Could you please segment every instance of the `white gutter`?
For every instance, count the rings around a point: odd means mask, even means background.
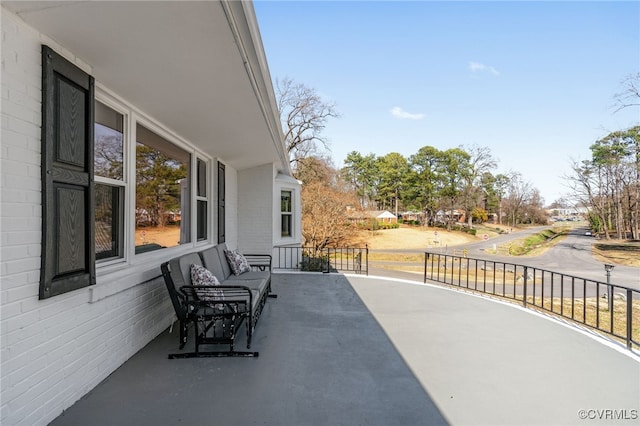
[[[244,1],[222,0],[220,2],[237,45],[253,90],[256,96],[266,124],[270,132],[272,141],[282,164],[280,171],[288,175],[292,174],[289,162],[289,158],[285,148],[283,133],[273,87],[254,9],[252,2]],[[242,15],[243,21],[240,23],[250,39],[249,47],[239,29],[237,15]]]

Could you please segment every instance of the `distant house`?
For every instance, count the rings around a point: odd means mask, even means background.
[[[373,211],[368,213],[370,213],[370,217],[375,218],[379,223],[384,224],[388,224],[397,223],[397,216],[390,212],[385,210],[386,211]]]
[[[405,223],[410,221],[417,222],[421,222],[424,220],[425,214],[424,212],[406,211],[408,212],[403,212],[399,214],[399,219],[402,219]]]
[[[368,223],[375,219],[379,224],[392,224],[397,223],[398,219],[394,214],[386,210],[382,211],[361,211],[349,210],[348,213],[350,221],[360,223]]]
[[[147,2],[141,1],[1,1],[2,149],[0,153],[1,251],[0,281],[2,285],[0,351],[2,355],[0,425],[47,425],[174,322],[175,315],[161,276],[161,262],[223,242],[242,252],[274,254],[274,246],[301,246],[300,183],[292,177],[272,82],[252,2],[231,0]],[[150,228],[139,229],[148,236],[137,238],[137,223],[150,223],[153,208],[168,215],[169,220],[180,224],[166,243],[149,244]]]
[[[461,210],[455,209],[453,210],[446,210],[448,211],[439,210],[436,214],[436,221],[441,223],[454,222],[465,222],[465,212]]]

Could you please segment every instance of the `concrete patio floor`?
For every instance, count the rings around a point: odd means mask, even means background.
[[[279,297],[269,300],[254,334],[253,350],[261,351],[259,358],[211,358],[167,360],[167,354],[177,352],[177,330],[164,332],[58,418],[51,425],[316,425],[489,425],[640,424],[640,358],[583,330],[506,303],[435,286],[395,279],[331,274],[275,273],[272,287]],[[235,348],[244,350],[244,337]]]

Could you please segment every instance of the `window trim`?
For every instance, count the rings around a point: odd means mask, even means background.
[[[130,143],[131,115],[129,110],[121,103],[112,98],[104,89],[96,86],[94,102],[99,102],[110,108],[123,116],[123,174],[122,181],[115,179],[94,175],[94,180],[96,184],[102,184],[121,187],[125,194],[122,199],[123,209],[122,216],[121,233],[123,240],[121,243],[122,247],[122,256],[113,257],[102,259],[96,259],[96,268],[100,269],[109,265],[125,262],[128,256],[129,250],[127,223],[127,212],[130,205],[129,201],[130,185],[130,170],[131,166],[128,160],[128,151]]]
[[[226,243],[226,166],[222,161],[218,160],[216,162],[216,180],[215,184],[216,188],[216,214],[217,244]]]
[[[295,234],[294,225],[294,196],[295,192],[293,188],[280,187],[280,210],[280,238],[285,239],[289,239],[293,238]],[[290,211],[282,211],[282,195],[287,191],[290,195]],[[285,215],[289,217],[289,234],[287,235],[282,234],[282,221]]]
[[[215,198],[212,177],[214,158],[205,154],[195,146],[171,131],[96,80],[95,87],[95,100],[99,101],[125,116],[124,127],[126,131],[125,137],[123,177],[126,182],[124,201],[124,253],[122,258],[113,258],[96,261],[97,279],[98,286],[92,286],[92,302],[138,284],[130,284],[130,278],[118,284],[116,278],[122,274],[127,277],[131,274],[136,278],[132,281],[141,282],[157,276],[157,264],[167,258],[192,251],[194,247],[212,244],[214,226],[216,222],[210,205],[207,216],[208,227],[206,240],[196,241],[196,231],[193,225],[197,221],[196,214],[195,179],[191,178],[191,242],[145,253],[135,254],[135,184],[135,154],[136,144],[131,141],[137,141],[136,125],[140,124],[190,154],[192,172],[197,157],[204,160],[209,168],[207,172],[207,194],[209,205]],[[101,178],[104,183],[109,183],[114,180]],[[103,286],[111,286],[113,290],[107,289]]]
[[[165,142],[177,148],[187,154],[189,159],[184,163],[188,165],[188,171],[187,178],[189,181],[188,189],[189,193],[188,207],[189,211],[187,216],[188,220],[187,225],[188,230],[184,234],[189,241],[169,247],[137,253],[135,248],[137,248],[135,238],[136,227],[135,212],[137,204],[136,200],[137,182],[135,174],[132,177],[133,198],[132,211],[133,218],[132,229],[133,251],[133,256],[140,256],[152,252],[162,251],[180,246],[194,246],[194,233],[193,224],[195,219],[193,210],[194,202],[193,170],[194,164],[194,157],[197,155],[194,147],[184,144],[179,144],[173,139],[171,139],[171,133],[167,132],[160,133],[149,127],[141,121],[135,122],[136,130],[136,136],[135,143],[130,144],[133,146],[133,158],[130,160],[133,171],[137,172],[135,165],[137,158],[137,146],[138,144],[137,131],[138,126],[142,127],[159,137]],[[145,145],[155,149],[159,149],[149,145]],[[181,230],[181,239],[183,235]]]
[[[211,172],[211,168],[212,160],[208,159],[200,152],[195,152],[192,157],[195,163],[192,168],[195,172],[193,173],[194,177],[192,181],[192,192],[194,195],[192,198],[193,203],[192,210],[194,213],[195,224],[192,222],[192,231],[193,229],[192,241],[198,245],[204,242],[207,243],[211,240],[211,229],[213,224],[213,220],[211,212],[211,195],[212,191]],[[205,202],[207,207],[205,216],[206,224],[205,236],[202,240],[198,238],[198,229],[199,225],[198,218],[198,204],[199,200]],[[198,183],[199,179],[198,162],[201,161],[205,167],[205,172],[204,181],[205,187],[204,196],[200,196],[198,193]]]

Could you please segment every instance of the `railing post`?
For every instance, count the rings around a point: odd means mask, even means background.
[[[626,324],[627,326],[626,335],[627,333],[626,343],[627,349],[630,350],[632,349],[633,334],[633,329],[632,325],[633,317],[632,312],[633,314],[633,295],[631,289],[627,288],[626,292],[627,306]]]
[[[328,273],[330,273],[330,248],[327,248],[327,268],[325,272]]]
[[[523,306],[527,308],[527,292],[528,272],[528,267],[524,265],[523,274]]]
[[[366,261],[366,274],[368,277],[368,265],[369,267],[368,260],[368,255],[369,253],[368,244],[365,245]]]
[[[429,253],[427,252],[425,252],[425,258],[424,269],[424,273],[423,282],[426,283],[427,279],[427,268],[429,256]]]

